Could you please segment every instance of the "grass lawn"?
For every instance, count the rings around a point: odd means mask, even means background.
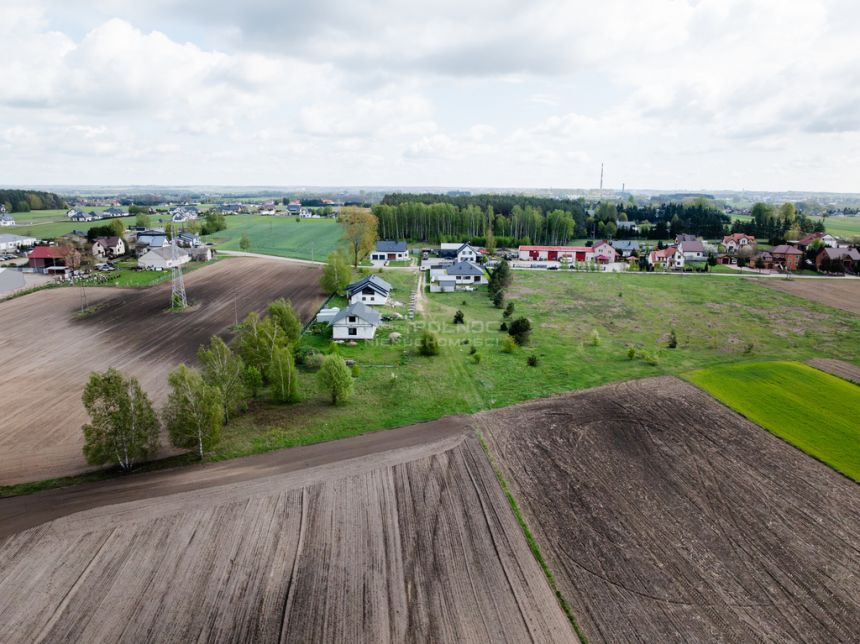
[[[70,222],[64,216],[57,220],[46,220],[34,221],[32,225],[22,224],[22,220],[18,218],[19,224],[14,228],[15,234],[32,236],[42,239],[52,239],[75,230],[88,231],[91,227],[111,225],[111,219],[93,221],[89,222]],[[118,218],[128,227],[135,224],[135,217]],[[160,225],[155,216],[151,216],[153,225]]]
[[[474,293],[427,293],[427,316],[417,315],[415,321],[393,321],[378,330],[376,341],[338,349],[344,357],[356,360],[360,367],[353,400],[333,408],[316,388],[315,373],[300,369],[300,390],[303,401],[290,406],[256,402],[251,411],[226,427],[212,458],[218,459],[320,441],[509,404],[616,381],[662,374],[679,374],[702,367],[785,358],[839,357],[860,364],[860,318],[761,286],[750,280],[719,279],[698,276],[527,272],[516,270],[510,295],[516,306],[515,316],[526,315],[534,325],[531,344],[509,354],[501,351],[501,311],[493,307],[483,287]],[[394,297],[405,304],[415,284],[416,272],[387,270],[382,276],[395,285]],[[416,344],[421,331],[427,325],[441,337],[441,355],[430,358],[417,355]],[[328,337],[305,335],[302,344],[326,348]],[[653,360],[627,359],[628,347],[647,351]],[[670,329],[676,329],[678,348],[666,348]],[[403,334],[399,342],[390,345],[386,339],[392,330]],[[462,309],[466,324],[453,325],[453,315]],[[538,367],[527,366],[526,358],[533,353],[538,359]],[[470,354],[472,347],[482,356],[476,364]],[[600,339],[595,346],[590,338],[595,328]],[[405,315],[406,305],[396,309]]]
[[[826,231],[831,234],[851,240],[851,239],[860,238],[860,216],[847,217],[845,216],[828,216],[824,221]]]
[[[767,362],[731,365],[694,371],[684,376],[689,380],[732,408],[776,435],[856,481],[860,480],[860,387],[852,383],[797,362]]]
[[[227,229],[203,238],[207,241],[214,242],[218,249],[240,251],[240,241],[244,232],[251,241],[249,252],[311,260],[324,261],[329,253],[341,244],[342,227],[335,219],[305,219],[297,222],[294,217],[280,217],[249,215],[227,216]]]

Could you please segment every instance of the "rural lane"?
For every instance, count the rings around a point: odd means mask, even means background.
[[[410,448],[464,435],[470,430],[469,418],[465,416],[451,416],[428,422],[321,443],[297,447],[220,462],[125,476],[114,479],[45,491],[23,496],[0,499],[0,539],[58,518],[98,507],[191,491],[288,473],[395,450]]]

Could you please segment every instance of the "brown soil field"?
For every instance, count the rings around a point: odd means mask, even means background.
[[[304,321],[314,314],[325,298],[319,286],[319,268],[304,264],[248,258],[230,258],[185,275],[186,291],[194,307],[183,313],[168,313],[170,283],[142,290],[87,288],[87,299],[94,312],[82,318],[75,313],[80,310],[81,290],[73,288],[48,290],[0,303],[0,368],[3,376],[0,383],[3,418],[0,428],[0,485],[75,474],[89,469],[81,453],[82,442],[81,425],[88,420],[80,398],[90,371],[114,367],[137,377],[157,407],[166,399],[168,372],[182,361],[192,361],[200,344],[205,344],[214,333],[227,337],[231,326],[250,311],[262,312],[270,301],[282,296],[291,299]]]
[[[860,367],[844,361],[832,359],[815,359],[807,361],[809,365],[826,372],[854,383],[860,385]]]
[[[244,482],[90,509],[15,534],[0,542],[0,621],[5,642],[60,641],[101,642],[489,642],[573,642],[577,639],[536,562],[476,437],[460,435],[431,443]]]
[[[761,279],[759,283],[778,290],[836,308],[860,315],[860,279],[843,279],[796,279],[789,281],[782,279]]]
[[[714,401],[707,394],[675,378],[664,377],[624,383],[478,414],[475,419],[580,625],[590,641],[714,642],[779,641],[856,642],[860,627],[860,487]]]

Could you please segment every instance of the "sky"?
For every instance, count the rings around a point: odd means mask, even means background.
[[[0,0],[0,185],[448,186],[510,188],[596,188],[605,163],[604,187],[636,189],[860,191],[860,2],[845,0],[345,0]]]

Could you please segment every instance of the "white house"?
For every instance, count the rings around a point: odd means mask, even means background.
[[[334,340],[366,340],[373,339],[376,331],[381,321],[380,313],[371,309],[362,302],[355,302],[337,313],[332,320],[332,336]]]
[[[685,258],[683,253],[676,247],[669,247],[665,249],[651,251],[648,256],[648,261],[651,266],[658,267],[662,267],[668,270],[683,269],[685,264]]]
[[[113,258],[123,256],[126,252],[126,246],[124,240],[120,237],[112,236],[114,237],[99,237],[94,240],[92,247],[92,255],[103,258]]]
[[[486,275],[482,268],[473,262],[462,261],[449,265],[438,265],[430,267],[430,292],[450,292],[470,286],[475,286],[488,283]]]
[[[742,248],[749,246],[753,249],[756,245],[756,238],[753,236],[747,235],[743,233],[735,233],[723,237],[722,243],[727,253],[733,254]]]
[[[684,257],[685,262],[691,261],[696,262],[707,261],[707,251],[703,243],[697,239],[693,241],[683,241],[679,243],[678,248],[680,250]]]
[[[162,248],[171,245],[164,230],[145,230],[137,233],[135,243],[136,252],[139,257],[148,251],[155,248]]]
[[[15,219],[11,215],[4,213],[0,215],[0,226],[6,226],[15,227],[16,223]]]
[[[463,243],[441,243],[439,256],[443,258],[452,259],[458,262],[468,261],[475,262],[479,255],[479,249],[467,242]]]
[[[370,257],[371,261],[403,261],[409,259],[409,252],[406,241],[377,241],[376,246]]]
[[[187,250],[176,247],[174,259],[174,248],[169,247],[156,248],[149,250],[140,257],[137,264],[142,268],[148,270],[169,270],[176,266],[180,266],[190,261],[191,258]]]
[[[614,263],[617,256],[617,252],[610,242],[603,240],[593,246],[593,260],[601,263]]]
[[[350,303],[363,303],[367,305],[383,305],[387,303],[389,295],[392,289],[391,285],[376,274],[374,274],[356,282],[349,284],[346,290],[347,298]]]
[[[22,248],[28,248],[34,246],[36,242],[36,238],[9,234],[0,234],[0,251],[11,252],[20,250]]]

